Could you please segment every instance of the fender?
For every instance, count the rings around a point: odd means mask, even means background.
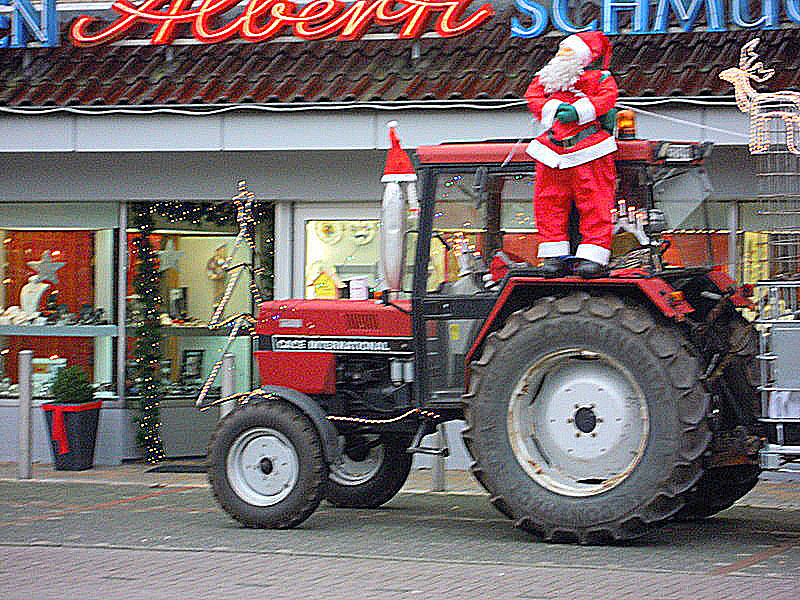
[[[317,402],[301,392],[282,386],[266,385],[259,388],[265,392],[279,397],[297,408],[311,420],[320,436],[327,464],[338,464],[341,460],[341,454],[337,430]]]
[[[568,292],[582,290],[592,292],[607,291],[623,295],[634,295],[647,301],[666,317],[680,322],[695,310],[680,294],[672,294],[676,291],[665,281],[638,269],[619,269],[614,272],[614,276],[594,279],[584,279],[573,277],[550,279],[529,276],[511,277],[503,288],[494,306],[465,358],[465,368],[478,355],[487,336],[493,331],[500,329],[512,312],[532,305],[536,299],[550,295],[558,295],[559,289]],[[469,384],[469,368],[465,374],[465,386]]]

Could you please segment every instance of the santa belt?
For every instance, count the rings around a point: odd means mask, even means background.
[[[590,136],[600,131],[600,127],[596,125],[593,125],[572,136],[559,140],[556,139],[551,131],[548,132],[549,141],[553,144],[561,148],[570,149],[574,147],[580,142]]]

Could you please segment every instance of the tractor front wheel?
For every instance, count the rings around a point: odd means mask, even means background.
[[[267,400],[236,408],[220,422],[210,441],[208,456],[208,477],[213,493],[224,510],[235,519],[248,527],[284,529],[297,526],[309,517],[319,505],[324,495],[328,472],[319,435],[310,420],[299,410],[279,400]]]

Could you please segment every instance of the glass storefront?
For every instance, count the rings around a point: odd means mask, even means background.
[[[380,220],[307,220],[305,231],[305,298],[333,298],[349,296],[351,288],[357,293],[374,288],[380,284],[379,256],[380,240]]]
[[[32,393],[39,399],[49,395],[49,384],[59,368],[69,365],[79,366],[86,372],[98,391],[113,395],[116,324],[116,267],[118,260],[115,226],[118,216],[113,204],[86,205],[62,203],[49,205],[46,211],[34,204],[0,206],[0,239],[0,263],[3,275],[0,291],[0,363],[2,367],[0,396],[13,397],[17,395],[19,355],[20,350],[31,350],[33,354]]]

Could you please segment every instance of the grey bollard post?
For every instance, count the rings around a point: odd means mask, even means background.
[[[445,457],[442,455],[436,455],[434,458],[434,463],[432,469],[432,491],[439,492],[445,491],[446,487],[445,478]],[[439,424],[435,435],[437,448],[442,449],[445,445],[445,441],[444,424]]]
[[[225,353],[223,356],[221,393],[223,398],[235,394],[235,355],[231,353]],[[220,404],[220,419],[233,410],[234,406],[233,400]]]
[[[18,442],[18,479],[32,479],[32,473],[32,358],[33,352],[29,350],[19,351],[18,368],[19,381],[18,385],[19,397]]]

